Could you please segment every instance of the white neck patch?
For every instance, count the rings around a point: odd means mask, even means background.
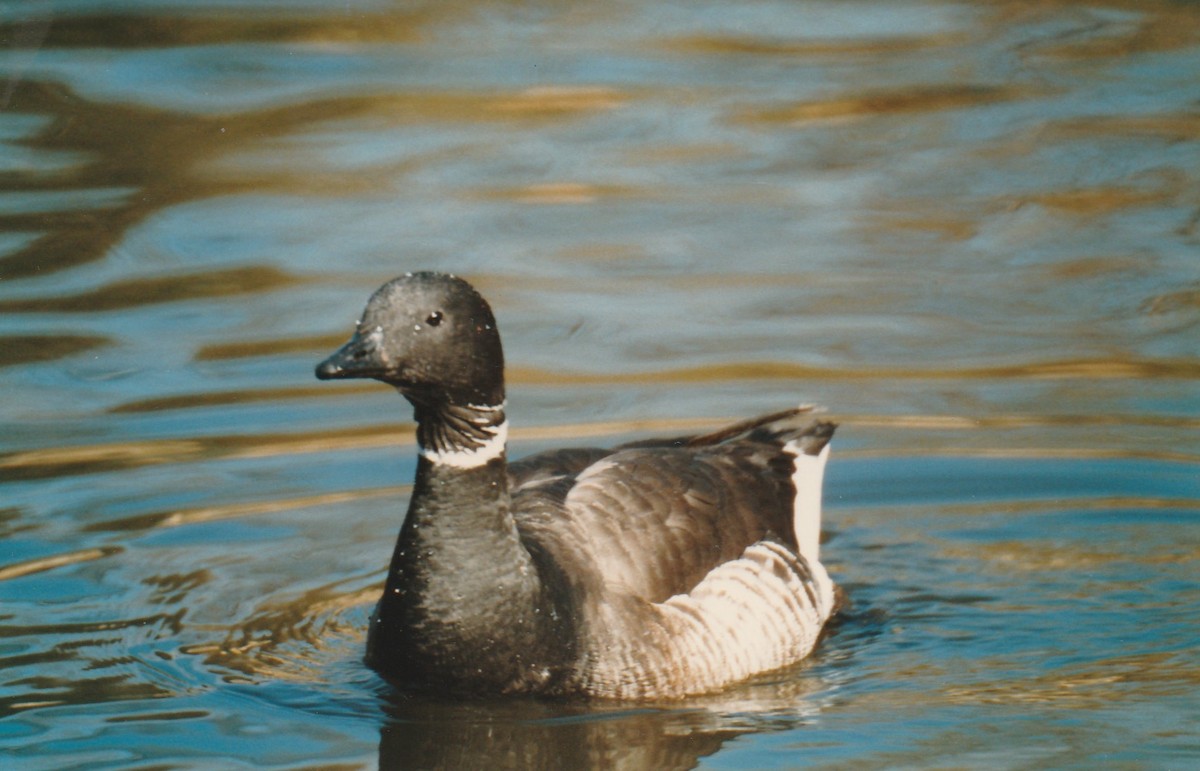
[[[495,426],[483,430],[491,435],[483,444],[467,449],[441,451],[424,447],[420,447],[420,455],[435,464],[462,469],[476,468],[485,465],[492,460],[499,457],[505,452],[508,430],[508,425],[506,420]]]

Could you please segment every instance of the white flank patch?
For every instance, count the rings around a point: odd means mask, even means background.
[[[796,492],[794,503],[794,528],[800,553],[811,564],[818,562],[821,531],[823,475],[829,452],[828,443],[817,456],[807,455],[794,440],[785,445],[784,450],[795,456],[792,479]]]
[[[508,431],[507,420],[494,427],[483,429],[491,435],[483,444],[469,449],[444,451],[421,447],[420,454],[433,463],[462,469],[477,468],[502,455],[505,451]]]
[[[715,567],[688,595],[675,595],[659,605],[673,631],[677,665],[687,679],[677,686],[682,692],[708,690],[798,661],[812,651],[833,608],[833,586],[821,564],[808,561],[811,582],[793,568],[797,559],[781,543],[761,542],[749,546],[740,558]]]

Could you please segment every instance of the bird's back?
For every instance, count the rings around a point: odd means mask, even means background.
[[[765,667],[781,666],[806,655],[832,608],[832,586],[819,563],[801,556],[796,520],[819,515],[819,491],[796,489],[809,483],[796,469],[804,463],[819,463],[834,426],[800,411],[788,411],[706,436],[644,442],[607,452],[596,450],[550,453],[513,464],[510,476],[527,481],[513,487],[513,509],[522,538],[552,563],[571,612],[576,615],[582,661],[578,674],[587,687],[638,698],[709,690]],[[742,638],[747,621],[741,617],[765,619],[767,630],[755,640]],[[816,500],[817,511],[799,511],[796,504]],[[555,473],[537,474],[536,468],[553,468]]]

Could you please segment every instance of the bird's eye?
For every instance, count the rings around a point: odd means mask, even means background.
[[[444,317],[441,311],[435,311],[430,313],[425,322],[430,326],[436,327],[442,323]]]

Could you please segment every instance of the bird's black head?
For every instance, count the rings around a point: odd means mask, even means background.
[[[439,404],[472,405],[499,405],[504,401],[503,354],[495,321],[488,303],[466,281],[451,275],[432,272],[410,273],[387,282],[371,296],[351,340],[316,367],[318,379],[373,378],[392,385],[418,407]]]

